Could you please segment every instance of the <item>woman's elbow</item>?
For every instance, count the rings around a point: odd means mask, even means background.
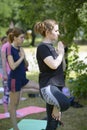
[[[9,67],[12,69],[10,70],[15,70],[17,68],[13,65]]]
[[[58,67],[58,65],[54,64],[53,65],[51,64],[50,68],[54,70],[56,70]]]

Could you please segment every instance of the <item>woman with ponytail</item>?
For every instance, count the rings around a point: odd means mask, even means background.
[[[26,77],[26,67],[28,66],[23,48],[22,49],[22,45],[24,40],[24,31],[21,29],[17,28],[13,28],[13,30],[9,35],[9,40],[10,44],[8,48],[7,49],[7,60],[10,67],[10,72],[8,76],[8,85],[10,93],[10,113],[11,119],[13,126],[13,130],[19,130],[17,123],[16,116],[16,110],[18,106],[20,98],[20,94],[22,89],[26,88],[28,92],[32,92],[37,93],[39,92],[39,88],[38,84],[34,83],[35,82],[29,81]]]
[[[69,107],[70,104],[68,98],[62,93],[62,89],[65,85],[64,81],[63,66],[64,48],[64,46],[62,42],[61,41],[57,43],[57,52],[53,45],[58,39],[59,33],[59,28],[58,23],[54,20],[48,19],[41,22],[37,22],[34,27],[35,31],[35,33],[40,34],[44,37],[43,38],[42,42],[38,45],[37,50],[36,57],[37,59],[40,72],[39,76],[39,80],[40,92],[42,97],[45,101],[46,102],[47,116],[47,123],[46,130],[56,130],[58,126],[62,124],[61,119],[61,112],[66,111]]]

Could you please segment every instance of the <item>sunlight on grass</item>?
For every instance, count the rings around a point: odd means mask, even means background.
[[[79,52],[87,52],[87,45],[78,45],[79,47]]]
[[[37,82],[38,82],[38,74],[40,73],[36,72],[26,72],[27,76],[28,79],[33,80]]]

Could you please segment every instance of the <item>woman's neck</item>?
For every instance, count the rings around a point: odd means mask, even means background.
[[[43,41],[45,43],[52,43],[52,40],[47,38],[44,38]]]
[[[19,49],[17,44],[16,43],[12,43],[12,45],[14,48]]]

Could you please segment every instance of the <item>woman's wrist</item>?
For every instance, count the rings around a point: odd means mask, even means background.
[[[63,59],[64,55],[65,54],[61,53],[60,52],[59,57]]]
[[[19,58],[22,60],[24,60],[24,57],[22,56]]]

